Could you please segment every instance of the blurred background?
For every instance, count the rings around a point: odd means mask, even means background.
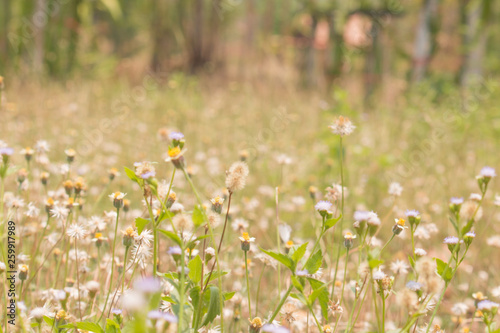
[[[467,87],[484,77],[498,75],[500,70],[500,2],[491,0],[275,0],[270,1],[248,0],[41,0],[20,1],[0,0],[0,74],[14,74],[20,78],[33,78],[32,74],[56,79],[85,78],[125,78],[134,82],[148,73],[164,78],[179,73],[208,77],[220,83],[240,80],[259,83],[293,83],[305,88],[329,92],[336,86],[358,93],[366,103],[376,93],[389,101],[415,83],[427,80],[438,90],[445,82]]]
[[[474,176],[483,165],[498,167],[498,157],[493,153],[500,143],[500,113],[498,109],[500,62],[500,2],[491,0],[315,0],[143,0],[40,0],[22,1],[0,0],[0,73],[3,77],[0,130],[5,134],[3,140],[20,149],[41,140],[50,141],[52,158],[64,158],[63,149],[74,148],[85,167],[80,170],[83,175],[97,165],[106,177],[106,168],[128,166],[139,160],[161,161],[167,147],[161,139],[171,130],[184,131],[190,148],[187,157],[195,174],[208,183],[215,176],[222,185],[224,170],[245,151],[257,186],[264,184],[294,188],[305,195],[310,184],[322,189],[338,180],[338,143],[327,127],[337,115],[349,116],[357,127],[345,152],[348,186],[359,186],[355,198],[374,207],[381,202],[379,191],[395,180],[413,189],[407,199],[417,202],[416,208],[458,195],[464,184],[456,179],[471,179],[470,191],[476,188]],[[433,200],[425,200],[413,194],[433,190]],[[88,175],[97,178],[100,172]]]

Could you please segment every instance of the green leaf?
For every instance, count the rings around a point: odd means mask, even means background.
[[[309,306],[308,300],[305,297],[302,293],[296,294],[297,293],[292,293],[291,292],[290,297],[297,299],[303,303],[304,305]]]
[[[462,236],[469,232],[472,228],[474,221],[474,219],[470,219],[472,220],[469,220],[467,224],[462,228],[461,233]]]
[[[138,234],[140,235],[144,229],[146,225],[147,225],[151,222],[149,219],[145,219],[140,217],[137,217],[135,220],[135,225],[137,229]]]
[[[283,254],[272,251],[267,251],[261,248],[260,249],[260,250],[271,257],[275,259],[287,267],[293,272],[295,267],[294,262],[291,258]]]
[[[46,317],[48,316],[43,316],[43,320],[50,326],[52,326],[50,327],[54,326],[54,319],[52,318]]]
[[[329,318],[328,317],[328,309],[329,295],[327,287],[330,283],[324,283],[318,280],[310,278],[308,280],[313,290],[309,297],[309,302],[312,306],[317,298],[322,310],[322,314],[325,319]]]
[[[453,217],[449,217],[449,220],[454,227],[458,234],[458,231],[459,233],[458,227],[456,223],[452,218]]]
[[[124,167],[125,172],[129,179],[132,179],[130,180],[134,181],[139,184],[139,179],[133,170],[130,169],[126,167]]]
[[[104,333],[104,330],[98,325],[94,323],[90,322],[78,322],[74,325],[79,329],[97,333]]]
[[[222,272],[217,271],[214,271],[210,277],[210,281],[208,282],[215,280],[216,278],[217,280],[220,275],[221,277],[228,274],[231,271],[229,270],[226,271],[220,271]],[[208,283],[207,282],[208,277],[210,274],[211,273],[206,273],[204,277],[204,284]]]
[[[202,269],[203,264],[201,259],[199,255],[198,255],[188,263],[189,273],[189,278],[196,284],[197,284],[201,281]]]
[[[331,228],[337,224],[340,220],[342,217],[342,215],[340,215],[336,218],[333,218],[326,220],[324,226],[325,224],[325,230],[327,230]]]
[[[438,258],[433,258],[436,260],[437,268],[437,273],[446,281],[450,281],[452,277],[452,271],[448,264]]]
[[[122,12],[120,2],[119,0],[101,0],[102,3],[106,8],[115,21],[121,20],[122,16]]]
[[[201,206],[196,206],[193,211],[192,218],[195,227],[198,227],[202,225],[204,221],[204,213],[200,207]]]
[[[205,316],[201,326],[204,326],[212,322],[220,313],[220,308],[219,289],[215,286],[210,286],[209,291],[210,289],[210,298],[208,308],[208,310]]]
[[[311,257],[306,263],[304,267],[308,272],[310,274],[315,274],[321,266],[323,259],[321,249],[320,249],[313,255]]]
[[[167,302],[175,304],[176,302],[172,297],[168,296],[163,296],[162,299],[163,300]]]
[[[191,302],[193,306],[193,308],[197,309],[201,296],[201,290],[200,286],[196,286],[190,289],[189,294],[191,298]]]
[[[408,257],[411,267],[415,269],[415,264],[416,264],[412,256],[408,256]]]
[[[232,299],[232,298],[235,294],[235,292],[225,292],[227,293],[223,293],[224,300],[227,301],[231,299]]]
[[[106,318],[106,327],[105,332],[108,333],[121,333],[120,325],[113,320],[108,318],[107,320]]]
[[[379,266],[385,262],[382,260],[376,259],[372,259],[370,260],[369,261],[369,266],[372,270],[373,269]]]
[[[158,229],[158,231],[159,231],[169,238],[181,247],[181,250],[183,246],[182,241],[178,235],[173,232],[161,229]]]
[[[302,282],[295,276],[292,276],[291,279],[293,286],[302,293],[304,292],[304,286]]]
[[[304,243],[299,247],[294,250],[290,255],[293,261],[294,261],[295,267],[305,254],[307,247],[308,243]],[[290,252],[292,252],[291,250]]]

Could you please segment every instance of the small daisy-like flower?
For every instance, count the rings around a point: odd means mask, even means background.
[[[249,237],[249,235],[247,232],[243,232],[242,236],[240,237],[239,238],[241,242],[241,247],[243,251],[249,251],[250,247],[250,243],[251,243],[255,241],[255,238],[253,237]]]
[[[417,291],[421,290],[422,286],[419,282],[413,281],[409,281],[406,285],[407,288],[413,291]]]
[[[179,132],[171,132],[169,135],[170,140],[175,141],[179,141],[184,139],[185,137],[183,133]]]
[[[329,128],[331,129],[332,133],[338,135],[342,137],[345,136],[352,134],[352,133],[356,127],[355,127],[352,123],[347,117],[339,116]]]
[[[220,214],[222,209],[222,206],[224,202],[224,198],[219,197],[221,196],[217,196],[213,198],[209,201],[212,203],[212,210],[217,213]]]
[[[415,248],[415,255],[419,257],[423,257],[423,256],[427,255],[427,253],[424,249],[420,248]]]
[[[302,270],[298,270],[296,271],[296,275],[301,277],[308,276],[309,274],[308,270],[306,269]]]
[[[19,265],[18,271],[19,269],[19,275],[18,275],[20,280],[23,281],[27,279],[29,272],[29,266],[24,264],[23,265]]]
[[[484,301],[480,301],[477,305],[478,310],[483,311],[493,311],[494,309],[498,309],[499,305],[498,303],[488,300],[482,300]]]
[[[344,246],[348,249],[352,248],[353,244],[353,240],[357,237],[348,231],[344,236]]]
[[[464,236],[464,242],[469,245],[471,244],[473,240],[476,236],[475,231],[468,231]]]
[[[134,283],[134,289],[137,291],[147,294],[152,294],[158,292],[160,292],[162,289],[161,281],[159,279],[152,277],[146,277],[138,279]]]
[[[452,197],[450,200],[450,204],[457,205],[461,205],[464,201],[464,199],[460,197]]]
[[[134,228],[130,227],[129,227],[124,231],[122,231],[123,235],[123,239],[122,241],[123,245],[127,247],[132,246],[135,239],[137,235],[137,233]]]
[[[372,273],[374,274],[372,276],[373,280],[378,281],[382,280],[383,279],[387,276],[383,271],[379,270],[376,271]]]
[[[66,232],[67,235],[72,238],[77,240],[80,239],[84,238],[88,233],[88,232],[82,225],[75,223],[68,227],[68,228]]]
[[[123,193],[118,191],[109,195],[109,197],[113,202],[113,206],[114,204],[115,208],[119,209],[123,207],[123,202],[124,198],[126,195],[126,193]]]
[[[279,326],[275,324],[266,324],[262,327],[261,331],[267,333],[287,333],[291,332],[286,328],[282,326]]]
[[[405,214],[408,217],[415,217],[415,218],[419,216],[421,214],[416,210],[407,210]]]
[[[157,174],[155,168],[151,162],[145,161],[143,162],[135,162],[134,164],[135,170],[135,174],[139,177],[143,179],[148,179],[153,177]]]
[[[73,149],[68,149],[64,151],[66,155],[68,163],[72,163],[74,160],[76,155],[76,151]]]
[[[388,193],[393,196],[396,197],[397,197],[401,196],[403,189],[403,187],[397,182],[392,182],[389,186],[389,188]]]
[[[395,224],[392,229],[393,233],[397,235],[399,235],[403,230],[408,228],[409,227],[405,226],[405,220],[401,218],[399,219],[395,219]]]
[[[491,178],[496,177],[496,172],[494,168],[487,166],[486,166],[482,168],[479,175],[480,176],[484,178]]]
[[[56,205],[52,208],[50,209],[50,213],[52,217],[56,218],[58,220],[63,220],[67,217],[69,213],[69,209],[63,206]]]
[[[450,244],[454,245],[458,243],[459,242],[459,238],[455,236],[449,236],[445,238],[443,242],[445,244]]]
[[[326,325],[322,327],[322,331],[325,333],[332,333],[334,332],[333,328],[329,325]]]
[[[249,318],[250,323],[249,328],[249,332],[252,333],[256,333],[260,332],[261,328],[263,327],[263,323],[261,318],[259,317],[255,317],[255,318],[251,320]]]
[[[358,222],[366,221],[368,220],[370,216],[368,211],[355,211],[353,217],[355,221],[360,221]]]
[[[470,307],[466,304],[461,302],[457,303],[456,303],[452,306],[451,311],[454,315],[458,316],[462,316],[466,314],[469,308]]]
[[[331,210],[332,204],[332,203],[328,201],[323,200],[316,203],[315,208],[320,214],[321,216],[325,217],[332,214]]]
[[[500,206],[500,195],[498,194],[496,194],[495,197],[494,202],[493,202],[495,206]]]
[[[396,274],[407,274],[408,272],[409,266],[405,261],[397,260],[393,262],[392,262],[390,266],[391,271],[392,271]]]
[[[183,155],[185,154],[186,150],[187,149],[183,149],[179,146],[173,146],[175,147],[170,147],[167,152],[168,156],[165,160],[165,162],[172,162],[176,168],[180,169],[184,168],[184,159]]]

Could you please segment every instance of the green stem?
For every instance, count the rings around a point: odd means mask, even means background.
[[[145,201],[147,205],[149,215],[152,222],[153,228],[153,277],[157,277],[158,252],[158,242],[157,227],[153,211],[152,212],[151,202],[148,202],[148,199],[145,195]],[[150,197],[150,200],[152,200],[152,197]]]
[[[125,250],[124,261],[124,266],[122,276],[121,289],[121,293],[123,294],[125,278],[125,274],[127,270],[126,269],[127,265],[127,261],[129,246],[126,246]]]
[[[80,317],[80,321],[82,320],[81,305],[80,288],[79,269],[78,257],[77,248],[77,238],[74,239],[75,253],[76,269],[77,283],[78,301],[78,308]]]
[[[179,312],[178,333],[182,333],[183,324],[184,310],[184,291],[185,269],[185,253],[184,244],[181,249],[182,250],[181,259],[181,267],[180,288],[180,292],[179,299],[180,297]]]
[[[221,247],[224,234],[227,224],[228,217],[230,204],[232,193],[230,192],[228,203],[228,207],[225,220],[223,232],[218,248],[215,252],[215,262],[213,265],[210,273],[202,293],[207,287],[216,263],[217,266],[218,276],[217,275],[219,290],[220,314],[221,317],[220,322],[220,328],[222,333],[224,332],[223,302],[222,279],[220,272],[219,253]],[[184,168],[182,168],[183,173],[185,178],[188,182],[196,197],[201,209],[203,207],[203,203],[191,179]],[[215,248],[216,246],[215,238],[213,232],[212,227],[208,221],[207,222],[211,239],[211,240]],[[203,210],[205,220],[207,220],[205,215],[205,211]]]
[[[341,197],[342,195],[341,204],[341,216],[339,230],[340,230],[339,235],[341,236],[342,235],[342,231],[344,216],[344,183],[343,160],[343,153],[342,136],[340,136],[339,144],[340,146],[339,150],[340,160],[341,185]],[[339,240],[338,245],[337,256],[333,281],[331,296],[331,298],[333,298],[335,286],[335,281],[336,281],[339,264],[340,255],[342,242],[340,241]]]
[[[340,304],[342,305],[344,294],[344,290],[346,282],[347,268],[349,253],[349,248],[347,248],[345,265],[343,281],[342,289],[341,294]]]
[[[309,305],[309,310],[313,317],[318,328],[319,332],[322,332],[323,330],[320,323],[317,318],[315,313],[314,312],[311,305],[310,307]]]
[[[248,300],[249,314],[249,318],[251,318],[251,305],[250,286],[249,281],[248,264],[247,255],[247,251],[244,251],[245,255],[245,264],[246,276],[247,292]]]
[[[112,250],[112,260],[110,280],[110,287],[107,294],[104,306],[103,306],[101,314],[97,322],[99,322],[102,318],[106,308],[110,293],[113,280],[114,269],[115,257],[115,251],[116,243],[117,233],[119,218],[120,209],[118,207],[117,209],[117,213],[115,225],[114,236]]]
[[[386,243],[381,250],[379,254],[380,258],[381,256],[381,255],[384,250],[393,239],[394,239],[395,235],[394,232],[391,237]],[[413,233],[412,235],[412,240],[413,238]]]
[[[356,316],[352,322],[351,324],[352,315],[353,311],[351,314],[351,318],[349,320],[350,325],[348,323],[348,328],[350,327],[349,332],[353,330],[359,316],[361,312],[362,307],[368,293],[368,286],[366,289],[363,297],[360,304],[359,305],[358,310]]]
[[[258,313],[259,298],[260,292],[261,282],[266,265],[263,266],[261,273],[259,277],[257,291],[256,298],[256,302],[255,317],[257,317]]]
[[[290,284],[290,285],[285,294],[280,301],[280,302],[269,320],[269,323],[272,323],[278,314],[292,290],[293,288],[293,284]]]
[[[386,298],[382,291],[381,298],[382,296],[382,331],[380,332],[385,332],[385,322],[386,304]]]

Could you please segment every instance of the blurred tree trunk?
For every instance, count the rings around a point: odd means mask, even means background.
[[[68,60],[67,63],[66,70],[68,73],[72,71],[75,65],[79,38],[80,23],[80,19],[78,11],[78,8],[82,0],[75,0],[70,3],[72,5],[70,11],[70,16],[67,22],[68,27],[70,32],[69,35]]]
[[[424,0],[420,13],[418,24],[416,30],[416,36],[414,46],[413,68],[412,79],[415,82],[421,81],[426,75],[428,68],[428,66],[436,48],[436,41],[435,39],[437,31],[438,8],[439,0]]]
[[[208,1],[202,0],[187,0],[178,5],[181,21],[181,27],[185,42],[186,50],[188,58],[188,68],[191,73],[195,73],[200,69],[213,60],[215,52],[214,51],[219,45],[220,22],[224,19],[225,12],[220,0],[212,0]]]
[[[491,13],[492,0],[474,0],[463,2],[461,8],[462,26],[464,30],[462,38],[464,56],[462,66],[460,73],[460,85],[467,86],[476,83],[482,78],[483,72],[483,63],[486,52],[488,38]]]
[[[162,7],[161,0],[152,0],[151,12],[152,16],[152,23],[151,27],[152,31],[153,47],[151,62],[150,67],[153,72],[158,73],[166,69],[166,64],[168,60],[169,42],[169,35],[167,30],[163,19],[165,16],[164,14],[167,9]]]
[[[48,21],[43,22],[41,21],[34,21],[34,39],[35,47],[33,57],[33,69],[36,74],[42,73],[44,64],[44,54],[45,28]],[[42,18],[46,16],[47,8],[47,0],[36,0],[35,13],[35,17]],[[48,17],[45,19],[48,20]]]
[[[9,25],[11,12],[10,7],[10,0],[2,0],[0,18],[1,16],[0,39],[0,71],[4,72],[6,70],[9,59],[9,41],[8,37],[9,31]]]
[[[369,105],[373,94],[380,81],[381,75],[381,53],[380,36],[379,36],[381,27],[379,25],[378,21],[374,18],[370,33],[372,39],[372,43],[371,47],[367,52],[365,61],[364,76],[364,80],[365,94],[364,99],[365,105]]]

